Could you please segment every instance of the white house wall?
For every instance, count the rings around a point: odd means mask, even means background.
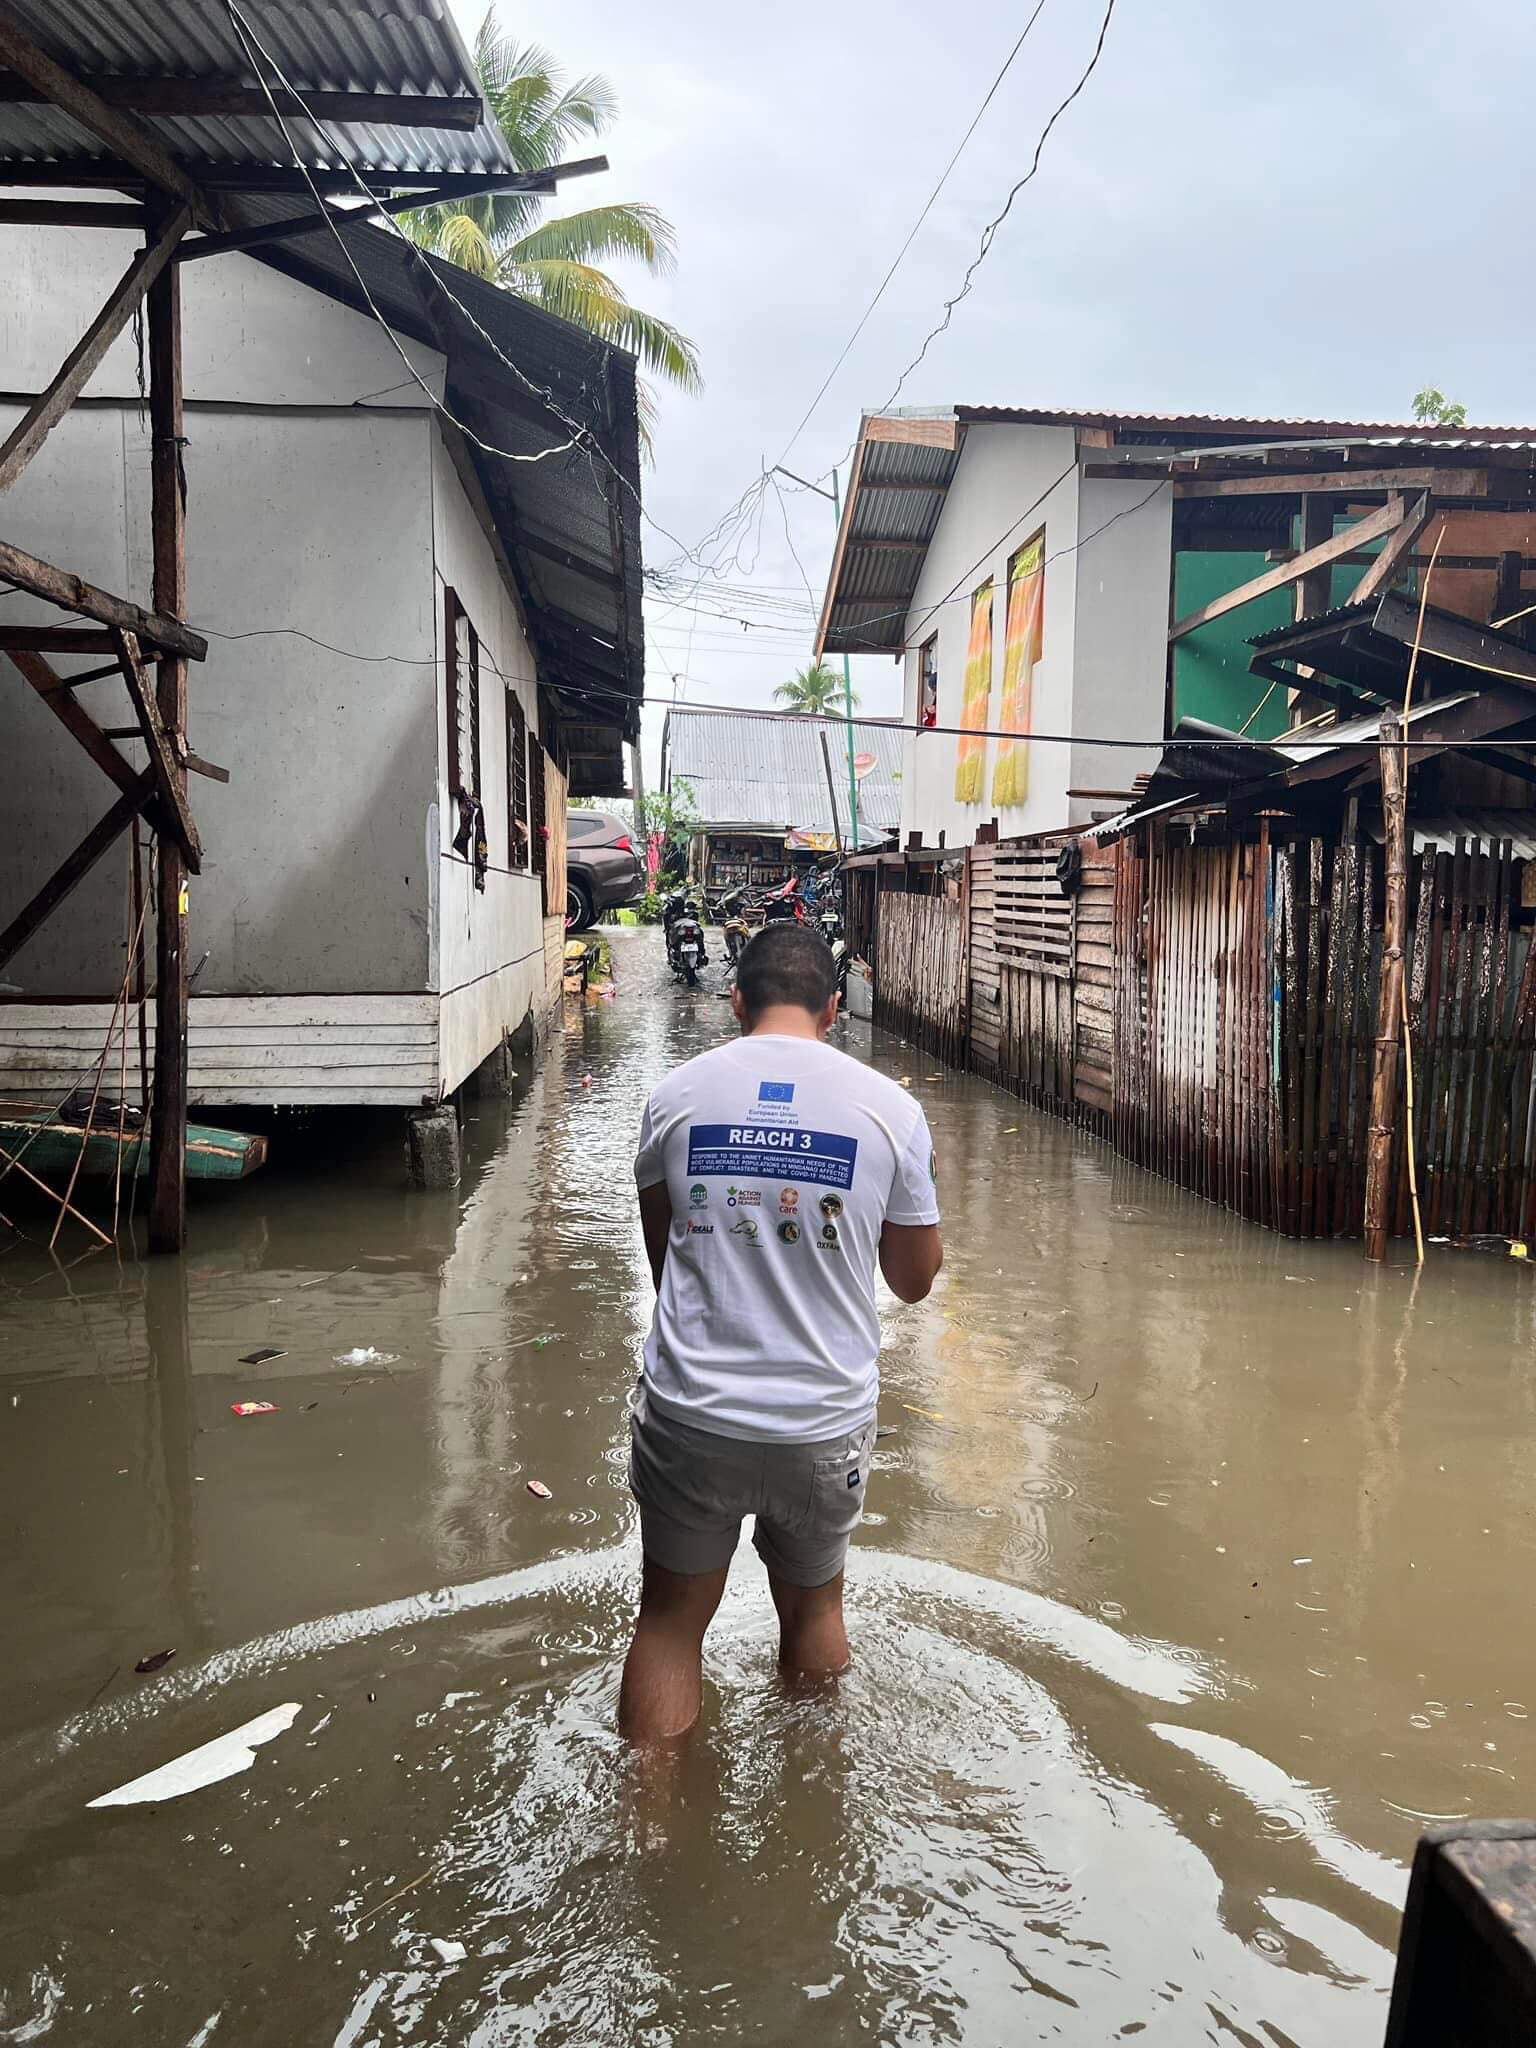
[[[530,762],[536,757],[537,702],[534,660],[514,597],[441,437],[434,427],[431,461],[436,587],[434,606],[440,673],[444,672],[445,590],[452,587],[480,639],[480,761],[490,863],[483,892],[475,888],[471,862],[451,849],[458,817],[449,795],[446,691],[437,692],[439,961],[437,985],[442,996],[441,1083],[445,1092],[457,1086],[532,1009],[538,1014],[544,1003],[545,976],[542,884],[520,853],[509,859],[506,691],[515,691],[527,720]]]
[[[906,619],[904,714],[909,725],[915,722],[919,646],[938,631],[939,727],[959,725],[963,699],[971,593],[990,577],[994,585],[992,689],[988,724],[996,726],[1001,708],[1007,568],[1013,552],[1044,527],[1046,556],[1042,653],[1034,675],[1033,724],[1041,731],[1069,731],[1077,612],[1074,590],[1074,557],[1079,515],[1074,433],[1067,429],[972,424]],[[917,830],[927,845],[963,846],[974,842],[978,826],[996,816],[1002,837],[1059,827],[1067,817],[1067,791],[1072,771],[1069,748],[1038,744],[1030,746],[1027,800],[999,811],[990,800],[997,742],[987,741],[982,801],[960,804],[954,795],[958,740],[951,734],[917,732],[907,742],[903,772],[901,842]]]
[[[189,1013],[190,1099],[195,1104],[273,1101],[411,1103],[441,1092],[433,907],[439,854],[436,791],[441,664],[434,557],[432,419],[388,338],[370,321],[238,254],[183,270],[187,419],[189,618],[210,636],[209,660],[191,666],[189,736],[196,751],[230,769],[229,785],[195,777],[190,792],[205,850],[203,873],[189,882],[188,957],[198,972]],[[144,602],[150,593],[148,453],[133,344],[125,336],[6,499],[4,533],[34,552]],[[123,966],[128,862],[126,838],[0,974],[0,1091],[54,1096],[98,1052]],[[112,800],[113,789],[6,662],[0,659],[8,744],[0,753],[0,812],[7,824],[0,921],[20,907]],[[0,231],[0,391],[20,394],[45,382],[132,254],[132,237],[74,232],[63,264],[56,230]],[[119,686],[88,685],[82,699],[106,726],[132,723]],[[0,597],[0,620],[59,620],[51,609],[13,593]],[[442,360],[407,343],[412,360],[439,383]],[[0,402],[0,434],[19,416],[19,404]]]
[[[1164,731],[1172,496],[1170,487],[1084,477],[1080,486],[1079,515],[1082,543],[1076,557],[1075,685],[1071,731],[1108,738],[1158,737]],[[1077,745],[1070,750],[1072,789],[1129,792],[1135,776],[1156,766],[1160,748],[1131,749]],[[1060,822],[1084,823],[1116,806],[1116,799],[1074,799]]]

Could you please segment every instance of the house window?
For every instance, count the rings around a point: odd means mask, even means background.
[[[445,590],[445,642],[447,653],[447,719],[449,795],[477,802],[480,796],[479,679],[479,639],[453,588]]]
[[[529,776],[529,805],[531,861],[533,872],[540,878],[544,888],[544,915],[551,914],[548,899],[548,827],[546,801],[547,755],[541,742],[534,736],[530,751]]]
[[[515,871],[526,871],[530,865],[531,844],[528,793],[528,751],[526,721],[522,704],[509,686],[506,691],[508,867]]]
[[[919,658],[916,724],[919,729],[930,729],[937,725],[938,705],[938,676],[937,633],[920,646]]]

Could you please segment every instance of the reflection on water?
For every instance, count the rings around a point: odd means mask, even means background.
[[[56,1270],[24,1247],[0,1260],[0,1434],[7,1540],[0,1548],[7,1656],[0,1673],[0,2041],[565,2044],[766,2040],[992,2043],[1004,2038],[1376,2042],[1407,1856],[1424,1818],[1518,1809],[1536,1687],[1522,1596],[1532,1548],[1530,1272],[1447,1253],[1413,1294],[1403,1273],[1366,1274],[1354,1248],[1284,1245],[1166,1188],[985,1087],[881,1042],[872,1055],[922,1094],[938,1139],[949,1263],[929,1303],[890,1311],[875,1499],[850,1572],[857,1666],[835,1702],[786,1700],[774,1682],[766,1591],[746,1554],[710,1643],[707,1715],[672,1784],[636,1781],[610,1730],[637,1559],[622,1459],[623,1400],[650,1305],[627,1171],[640,1101],[658,1073],[727,1029],[724,1004],[656,986],[653,934],[620,946],[620,999],[580,1014],[520,1101],[471,1105],[470,1172],[456,1197],[404,1195],[393,1129],[328,1125],[307,1154],[290,1139],[269,1177],[198,1200],[190,1259]],[[165,1806],[88,1813],[87,1799],[290,1698],[304,1712],[239,1778]],[[178,1657],[150,1679],[134,1662],[171,1646]],[[235,1418],[242,1398],[275,1400],[276,1416]],[[430,1937],[463,1942],[465,1960],[443,1964]]]

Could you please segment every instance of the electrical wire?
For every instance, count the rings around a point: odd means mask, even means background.
[[[1023,46],[1047,1],[1038,1],[995,77],[895,256],[844,345],[802,415],[778,459],[782,464],[788,457],[881,300]]]

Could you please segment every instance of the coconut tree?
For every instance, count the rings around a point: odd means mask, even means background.
[[[689,392],[701,388],[696,346],[673,325],[632,305],[620,283],[601,266],[613,258],[636,259],[654,276],[675,267],[675,232],[663,213],[643,203],[617,203],[546,217],[544,199],[530,194],[495,194],[421,210],[401,217],[408,233],[433,252],[532,301],[603,339],[633,350],[646,370]],[[570,155],[573,143],[601,135],[617,115],[616,96],[601,74],[567,81],[548,51],[505,34],[488,12],[475,39],[475,62],[487,103],[519,170],[546,169]]]
[[[789,680],[776,687],[772,695],[796,712],[807,715],[839,716],[844,704],[844,684],[841,676],[824,663],[818,662],[806,667]],[[851,703],[858,704],[857,693],[852,693]]]

